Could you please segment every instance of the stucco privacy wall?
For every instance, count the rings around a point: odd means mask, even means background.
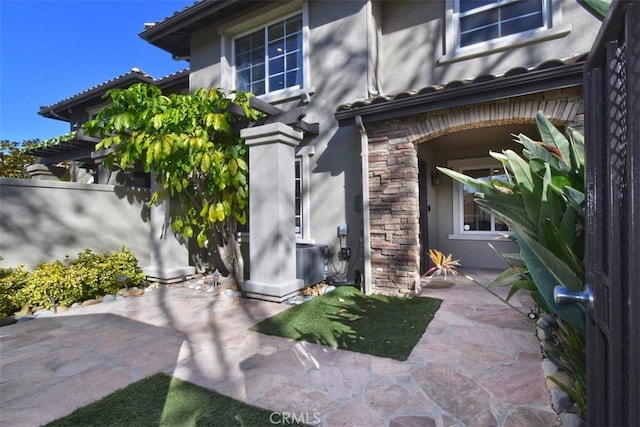
[[[583,105],[580,88],[554,91],[471,106],[450,109],[373,124],[368,129],[371,243],[372,283],[375,292],[390,294],[408,294],[413,292],[419,280],[420,252],[418,170],[418,145],[448,133],[469,129],[521,123],[526,124],[535,123],[535,112],[542,111],[557,126],[569,125],[582,132],[583,124]],[[467,242],[461,240],[454,242],[440,242],[439,248],[448,253],[456,253],[456,258],[471,259],[475,255],[465,248]],[[448,233],[452,232],[451,219],[440,215],[439,226],[447,223]],[[447,203],[453,203],[450,195]]]
[[[149,212],[144,203],[149,199],[148,189],[108,185],[4,178],[0,178],[0,257],[4,258],[0,263],[4,267],[14,267],[24,263],[29,270],[39,263],[58,259],[62,260],[67,255],[73,257],[87,247],[97,253],[116,251],[123,245],[134,252],[142,267],[148,264],[151,250]]]

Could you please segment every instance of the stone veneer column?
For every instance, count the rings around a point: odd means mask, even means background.
[[[150,207],[150,225],[151,231],[150,242],[151,248],[150,265],[142,269],[148,280],[163,283],[171,283],[181,281],[195,273],[195,267],[189,265],[189,252],[188,247],[180,243],[176,238],[172,231],[168,215],[170,200],[165,199],[160,205]],[[150,193],[156,191],[161,184],[157,183],[155,177],[155,172],[152,172]]]
[[[243,289],[247,296],[272,301],[282,301],[296,294],[304,285],[304,281],[296,278],[295,218],[295,148],[303,138],[302,133],[283,123],[272,123],[241,130],[241,135],[249,149],[249,161],[250,179],[249,184],[250,280],[244,282]]]
[[[394,295],[413,294],[419,278],[419,215],[418,160],[416,147],[407,137],[405,132],[395,132],[383,137],[369,137],[369,181],[372,278],[373,292]]]

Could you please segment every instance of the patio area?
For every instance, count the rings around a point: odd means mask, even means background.
[[[156,372],[164,372],[246,402],[278,412],[304,416],[311,423],[318,419],[323,426],[511,426],[558,425],[558,417],[552,408],[541,364],[542,358],[534,324],[470,281],[460,277],[452,287],[424,287],[421,294],[445,300],[407,361],[402,362],[251,332],[248,327],[289,307],[284,304],[198,292],[184,284],[150,290],[142,296],[82,308],[0,329],[0,424],[10,426],[37,426],[58,418]],[[463,271],[486,284],[496,271]],[[527,312],[533,305],[524,295],[514,297],[513,302]]]

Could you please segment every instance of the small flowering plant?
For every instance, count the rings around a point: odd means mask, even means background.
[[[424,275],[430,277],[444,275],[445,280],[447,280],[449,274],[450,275],[454,276],[458,274],[457,267],[460,266],[459,260],[452,260],[452,253],[445,257],[443,253],[435,249],[429,249],[429,256],[431,260],[435,266],[429,269]]]

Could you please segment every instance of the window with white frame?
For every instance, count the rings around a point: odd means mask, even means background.
[[[446,53],[439,61],[444,62],[482,55],[530,43],[564,36],[572,30],[570,25],[562,25],[562,6],[559,0],[445,0]]]
[[[233,45],[236,89],[251,92],[256,95],[261,95],[274,92],[288,88],[303,86],[303,25],[302,14],[298,13],[285,19],[274,22],[259,29],[235,38]]]
[[[523,32],[550,27],[549,15],[546,11],[547,0],[459,0],[459,9],[458,16],[460,33],[459,38],[459,46],[463,47],[500,38],[506,36]]]
[[[453,187],[453,217],[454,232],[449,238],[474,238],[478,239],[491,238],[495,235],[509,231],[507,225],[492,215],[484,211],[473,201],[477,189],[470,186],[454,182]],[[471,177],[488,182],[493,180],[506,181],[507,177],[503,166],[495,160],[486,158],[482,159],[469,159],[452,161],[448,164],[451,168]]]

